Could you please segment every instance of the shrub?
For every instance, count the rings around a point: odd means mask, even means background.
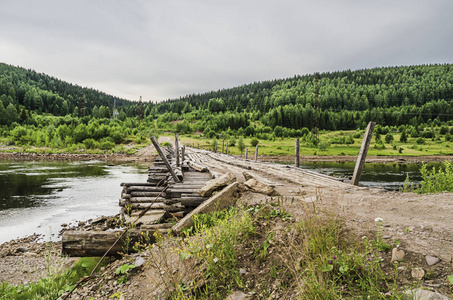
[[[255,137],[254,136],[251,140],[251,145],[252,147],[256,147],[259,143],[259,139]]]
[[[423,137],[419,137],[418,139],[417,137],[416,143],[419,145],[425,144],[425,139]]]
[[[115,144],[111,141],[107,139],[103,139],[103,141],[102,139],[99,145],[99,148],[102,150],[110,150],[114,148],[115,146]]]
[[[91,139],[85,139],[83,142],[83,143],[87,149],[94,149],[98,147],[99,145],[95,140],[90,138]]]
[[[388,133],[389,134],[386,134],[385,138],[385,142],[389,144],[394,140],[394,138],[392,134]]]

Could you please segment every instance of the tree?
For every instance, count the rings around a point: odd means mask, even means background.
[[[251,139],[251,145],[252,147],[256,147],[259,143],[259,139],[255,137]]]
[[[387,133],[385,137],[385,142],[389,144],[394,140],[394,138],[392,134],[388,133]]]
[[[5,113],[5,121],[6,125],[10,125],[15,122],[17,122],[19,117],[17,111],[15,107],[11,102],[7,107]]]
[[[404,143],[407,142],[407,135],[405,130],[404,129],[401,133],[400,140],[400,142]]]
[[[245,146],[244,141],[242,135],[238,140],[237,146],[241,154],[242,155],[245,148]]]

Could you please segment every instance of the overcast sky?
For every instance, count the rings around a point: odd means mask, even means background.
[[[138,100],[141,95],[144,100],[159,101],[186,95],[233,87],[247,83],[319,72],[391,66],[453,62],[453,0],[391,0],[387,1],[347,0],[252,0],[229,0],[223,1],[209,0],[142,0],[38,0],[0,0],[0,62],[32,69],[78,85],[90,87],[130,100]]]

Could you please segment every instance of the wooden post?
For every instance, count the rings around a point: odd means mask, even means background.
[[[223,140],[222,145],[222,153],[224,153],[225,140]]]
[[[180,156],[179,158],[180,153],[179,144],[179,140],[178,133],[175,133],[175,150],[176,162],[176,166],[179,167],[180,165]]]
[[[171,175],[175,182],[180,182],[179,178],[176,175],[169,162],[165,156],[160,146],[154,136],[152,136],[151,139],[152,142],[162,160],[166,166]]]
[[[248,148],[246,148],[245,151],[245,158],[247,161],[248,155]]]
[[[255,160],[256,161],[257,161],[258,155],[258,153],[259,145],[256,145]]]
[[[181,159],[183,163],[185,159],[185,146],[184,144],[181,148]]]
[[[352,179],[352,184],[354,185],[358,185],[366,158],[367,153],[371,140],[374,128],[376,124],[375,122],[369,122],[365,133],[360,151],[357,160]]]
[[[299,167],[299,150],[300,144],[299,139],[296,139],[295,142],[295,166],[298,167]]]
[[[226,143],[226,154],[228,154],[228,140]]]

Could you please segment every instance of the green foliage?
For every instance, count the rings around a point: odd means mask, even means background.
[[[422,137],[420,137],[416,139],[416,144],[421,145],[425,144],[425,139]]]
[[[85,257],[75,262],[72,268],[60,274],[51,274],[51,277],[44,278],[37,282],[28,284],[14,286],[4,282],[0,284],[0,300],[19,299],[56,299],[65,292],[71,290],[76,283],[82,278],[90,274],[101,258]],[[100,267],[107,265],[103,262]]]
[[[389,144],[393,142],[394,138],[392,134],[388,133],[389,134],[386,134],[385,138],[385,142]]]
[[[419,188],[414,191],[421,194],[427,193],[453,192],[453,166],[449,161],[444,163],[445,168],[439,168],[437,171],[435,167],[428,171],[427,165],[423,164],[420,170],[422,180]]]
[[[259,139],[255,137],[253,138],[252,138],[250,142],[252,147],[256,147],[259,143]]]
[[[243,139],[242,136],[238,139],[238,143],[237,146],[241,154],[242,155],[245,148],[245,144]]]
[[[115,272],[116,275],[120,275],[120,276],[117,280],[118,284],[123,284],[127,282],[129,274],[130,271],[136,267],[134,264],[124,264],[124,265],[117,267],[116,271]]]

